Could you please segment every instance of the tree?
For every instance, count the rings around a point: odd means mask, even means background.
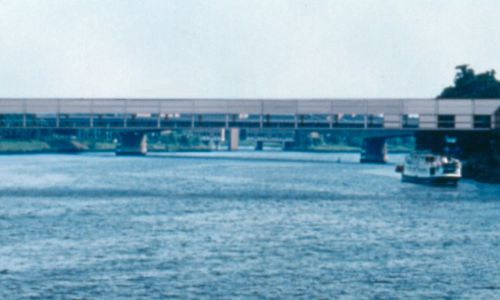
[[[446,87],[438,97],[438,99],[455,98],[480,99],[500,98],[500,82],[495,77],[496,74],[494,70],[488,71],[483,73],[475,74],[474,70],[467,65],[461,65],[456,67],[457,71],[454,82],[454,86]]]

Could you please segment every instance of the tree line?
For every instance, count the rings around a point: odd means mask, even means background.
[[[453,85],[445,88],[437,98],[440,99],[485,99],[500,98],[500,81],[497,80],[495,76],[496,74],[495,70],[488,71],[481,73],[477,73],[467,65],[460,65],[456,67],[457,73],[456,73]]]

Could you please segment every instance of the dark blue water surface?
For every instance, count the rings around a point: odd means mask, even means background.
[[[357,154],[323,154],[264,152],[219,153],[182,153],[139,158],[115,157],[111,154],[79,155],[0,156],[0,299],[162,299],[166,298],[219,299],[366,299],[451,298],[500,299],[500,187],[464,180],[455,188],[433,188],[401,182],[392,165],[359,165]]]

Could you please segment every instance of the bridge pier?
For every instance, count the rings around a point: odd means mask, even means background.
[[[119,134],[119,143],[117,146],[115,151],[116,155],[131,155],[142,156],[147,154],[147,137],[145,133],[141,132],[124,132]]]
[[[294,142],[290,141],[285,141],[284,143],[283,141],[282,150],[285,151],[290,151],[294,149]]]
[[[482,153],[490,151],[492,142],[495,141],[494,131],[472,132],[463,131],[465,132],[418,132],[415,134],[416,146],[416,150],[425,150],[440,154],[448,154],[460,158],[465,158],[478,153]],[[450,144],[446,142],[448,138],[454,139],[456,141]]]
[[[239,146],[240,133],[240,129],[238,128],[231,128],[230,127],[229,132],[228,151],[237,151]]]
[[[361,156],[360,163],[387,163],[387,154],[386,139],[384,138],[378,137],[376,138],[365,138],[363,141]]]
[[[256,143],[255,150],[257,151],[261,151],[263,150],[264,142],[262,141],[257,141]]]

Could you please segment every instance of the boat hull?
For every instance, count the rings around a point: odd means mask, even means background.
[[[443,176],[425,177],[418,177],[414,176],[402,175],[402,181],[404,182],[408,182],[422,184],[430,185],[443,186],[455,186],[457,185],[460,178],[458,177]]]

